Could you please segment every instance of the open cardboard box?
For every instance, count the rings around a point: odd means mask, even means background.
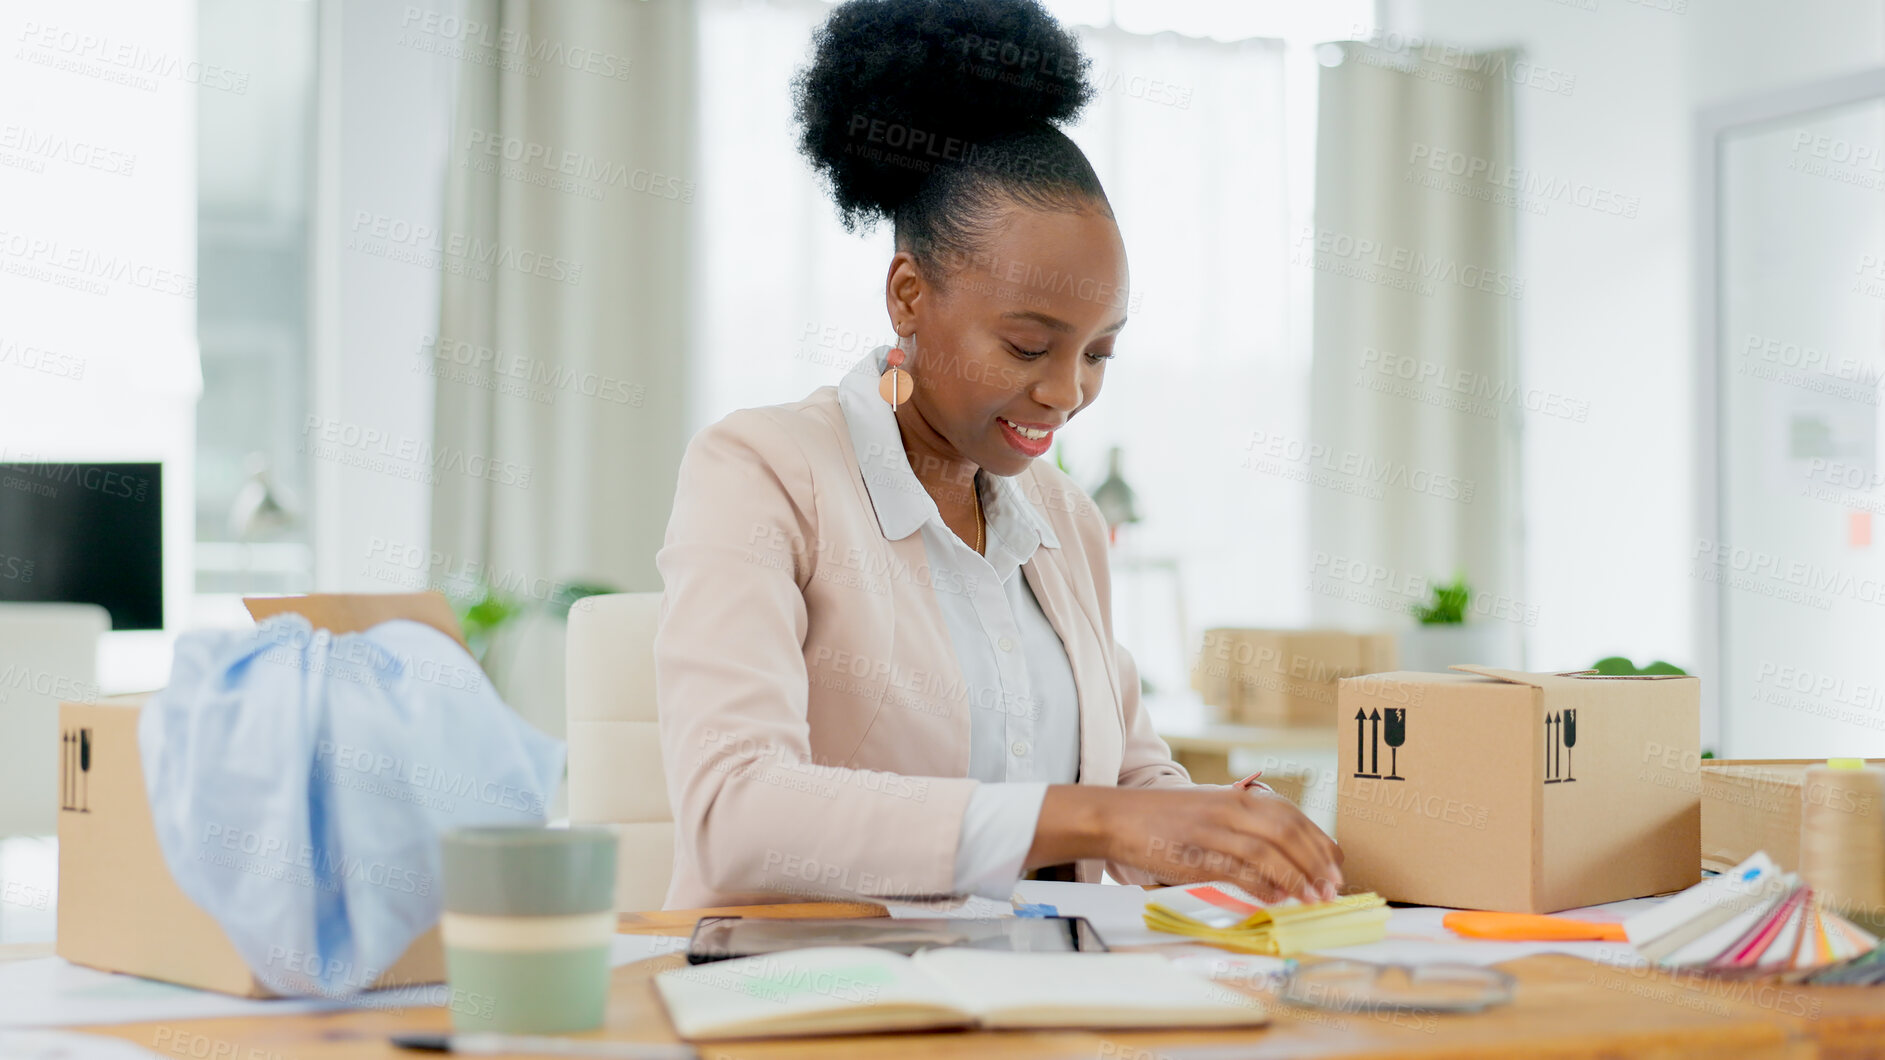
[[[166,867],[152,823],[137,741],[139,712],[149,693],[60,704],[61,753],[56,954],[74,963],[248,997],[275,996],[259,984],[213,917],[183,894]],[[359,632],[389,619],[405,618],[429,624],[465,644],[455,615],[442,594],[330,594],[245,599],[257,621],[287,611],[299,612],[316,628],[339,633]],[[445,964],[437,926],[432,927],[373,982],[375,987],[445,981]]]
[[[1722,872],[1731,869],[1756,851],[1764,851],[1784,870],[1798,872],[1804,799],[1825,797],[1823,792],[1806,792],[1804,783],[1807,767],[1824,764],[1826,759],[1761,759],[1727,760],[1697,760],[1691,767],[1699,772],[1701,804],[1701,861],[1704,868]],[[1870,759],[1869,765],[1885,766],[1885,759]]]
[[[1699,752],[1699,681],[1687,676],[1606,677],[1592,674],[1539,674],[1457,665],[1448,673],[1399,672],[1344,679],[1340,685],[1336,838],[1344,850],[1346,882],[1391,900],[1452,907],[1543,913],[1677,890],[1700,880],[1700,795],[1690,770]]]

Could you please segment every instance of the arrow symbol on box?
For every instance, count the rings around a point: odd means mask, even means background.
[[[1371,746],[1371,772],[1378,775],[1378,760],[1380,729],[1380,714],[1378,708],[1370,713],[1372,748]]]
[[[1378,710],[1372,715],[1375,725],[1377,745],[1374,752],[1374,768],[1369,771],[1367,761],[1367,740],[1366,731],[1370,717],[1367,712],[1358,708],[1355,718],[1357,725],[1357,742],[1356,777],[1379,777],[1378,760],[1379,714]]]

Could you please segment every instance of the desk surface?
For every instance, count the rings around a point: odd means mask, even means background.
[[[1514,1003],[1482,1014],[1441,1016],[1336,1015],[1271,1003],[1273,1024],[1258,1030],[1174,1032],[962,1032],[747,1042],[702,1046],[706,1060],[870,1060],[886,1056],[918,1058],[973,1055],[979,1060],[1102,1060],[1235,1060],[1292,1057],[1342,1058],[1437,1057],[1509,1058],[1688,1057],[1832,1058],[1885,1057],[1885,989],[1853,987],[1787,988],[1675,978],[1662,973],[1615,969],[1564,956],[1537,956],[1501,965],[1520,980]],[[421,1055],[396,1049],[385,1041],[391,1033],[449,1028],[446,1009],[431,1007],[297,1016],[177,1021],[74,1029],[124,1038],[164,1055],[272,1060],[412,1060]],[[614,971],[606,1030],[586,1037],[647,1041],[676,1041],[650,980],[657,971],[685,965],[678,954],[628,964]],[[883,916],[881,906],[830,903],[622,915],[623,932],[686,935],[697,916],[727,912],[761,916]]]

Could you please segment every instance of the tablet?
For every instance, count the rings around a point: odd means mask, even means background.
[[[1019,952],[1107,952],[1108,948],[1085,917],[1013,917],[978,919],[923,918],[813,918],[801,919],[712,916],[698,920],[686,953],[690,965],[810,947],[865,946],[890,950],[907,955],[928,948],[957,947]]]

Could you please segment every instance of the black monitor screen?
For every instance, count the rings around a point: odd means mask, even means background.
[[[155,463],[62,464],[45,463],[0,463],[0,602],[90,602],[107,608],[116,631],[163,628],[161,464]]]

